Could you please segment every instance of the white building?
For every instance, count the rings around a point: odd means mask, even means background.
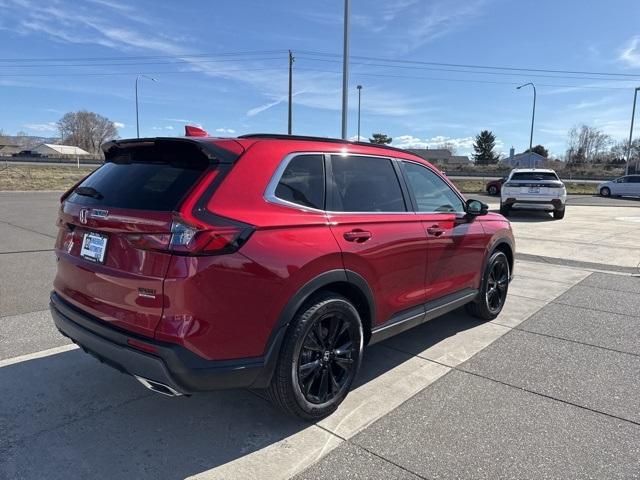
[[[30,151],[39,153],[44,156],[49,156],[53,157],[62,155],[69,156],[79,157],[86,156],[90,156],[90,153],[78,147],[74,146],[65,145],[49,144],[42,144],[35,147]]]

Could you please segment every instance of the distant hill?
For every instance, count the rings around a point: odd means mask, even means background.
[[[0,138],[0,145],[18,145],[23,146],[27,149],[43,143],[55,144],[60,142],[60,137],[46,137],[26,135],[24,136],[20,136],[2,135]]]

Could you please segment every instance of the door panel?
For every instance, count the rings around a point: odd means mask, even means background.
[[[439,213],[435,214],[419,214],[427,237],[427,266],[426,289],[425,293],[427,300],[433,300],[465,288],[478,288],[485,252],[486,240],[484,230],[480,222],[472,220],[468,221],[463,217],[454,213]]]
[[[440,175],[426,166],[411,162],[402,162],[402,168],[418,217],[422,223],[427,240],[427,265],[425,295],[428,301],[468,288],[478,288],[485,247],[485,235],[481,223],[466,216],[464,201]]]
[[[328,219],[333,233],[341,249],[345,268],[354,271],[364,277],[372,289],[376,303],[376,318],[373,323],[377,325],[388,320],[393,314],[423,305],[425,301],[424,283],[426,272],[426,238],[422,224],[410,210],[392,160],[387,158],[351,155],[332,155],[328,164]]]
[[[363,276],[372,289],[376,303],[377,318],[373,325],[378,325],[386,321],[394,314],[422,304],[426,301],[424,285],[427,259],[427,249],[425,233],[421,223],[413,213],[384,215],[362,215],[332,214],[329,219],[332,231],[342,251],[345,268]],[[368,232],[369,238],[362,240],[350,240],[352,232]]]

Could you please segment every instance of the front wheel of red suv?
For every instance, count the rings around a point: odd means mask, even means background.
[[[314,297],[302,307],[289,326],[269,390],[272,402],[284,412],[309,421],[316,421],[333,413],[346,396],[358,371],[361,362],[363,346],[363,330],[360,317],[355,307],[345,297],[328,292]]]
[[[501,251],[496,251],[490,257],[487,263],[482,280],[481,288],[477,298],[474,302],[467,304],[467,311],[477,318],[488,321],[496,318],[501,311],[505,303],[508,291],[510,271],[509,262],[505,254]]]

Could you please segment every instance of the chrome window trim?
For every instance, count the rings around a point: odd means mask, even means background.
[[[458,215],[466,212],[424,212],[410,211],[388,212],[367,211],[359,212],[351,212],[324,210],[305,206],[278,198],[275,193],[281,178],[289,163],[297,156],[310,155],[319,155],[323,156],[332,155],[341,155],[341,152],[311,151],[301,151],[287,154],[281,161],[268,183],[263,196],[268,203],[279,205],[298,210],[302,212],[320,213],[329,216],[372,215],[426,215],[430,214],[437,215]],[[437,175],[439,175],[427,166],[418,162],[396,157],[370,154],[352,153],[345,153],[349,156],[374,157],[393,161],[414,163],[430,170]],[[452,190],[465,205],[465,201],[453,190]],[[325,203],[326,201],[326,188],[325,190]]]

